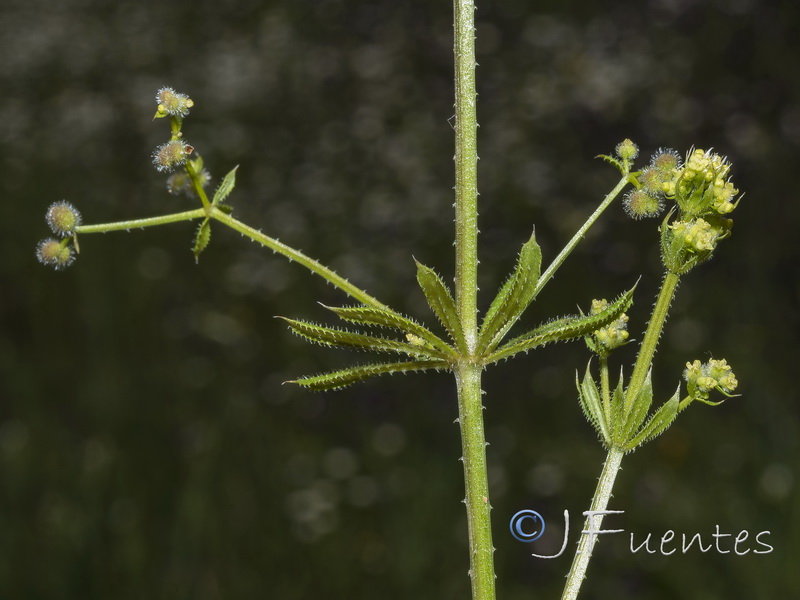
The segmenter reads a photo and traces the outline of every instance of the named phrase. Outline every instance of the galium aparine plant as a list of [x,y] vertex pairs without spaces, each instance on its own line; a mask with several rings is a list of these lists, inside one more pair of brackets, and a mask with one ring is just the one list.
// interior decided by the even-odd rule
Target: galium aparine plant
[[[438,325],[430,326],[389,307],[316,260],[235,218],[229,199],[235,187],[236,166],[227,173],[211,197],[206,191],[211,178],[197,149],[184,139],[183,125],[196,103],[188,96],[167,86],[157,91],[155,119],[166,119],[170,125],[169,137],[151,152],[154,169],[167,175],[167,192],[184,196],[196,206],[183,212],[119,222],[86,225],[77,209],[65,200],[53,203],[45,218],[54,236],[40,242],[35,252],[39,261],[60,271],[71,265],[79,252],[78,236],[191,221],[199,222],[191,248],[197,260],[210,244],[212,226],[226,226],[311,271],[344,292],[354,303],[325,309],[344,324],[336,326],[284,317],[290,332],[318,345],[372,351],[378,358],[368,363],[297,378],[293,383],[314,391],[339,389],[378,375],[415,371],[438,370],[454,374],[462,442],[472,595],[475,600],[495,599],[495,583],[481,383],[482,372],[491,365],[554,342],[583,339],[596,358],[577,381],[579,404],[609,454],[590,508],[601,511],[607,506],[622,457],[665,431],[680,413],[695,401],[711,405],[714,391],[731,398],[738,382],[725,359],[687,362],[683,374],[687,391],[683,398],[679,389],[653,412],[652,359],[680,278],[712,256],[720,242],[731,235],[730,213],[738,206],[737,191],[730,179],[731,163],[711,151],[691,150],[684,159],[676,151],[660,149],[643,170],[632,170],[639,148],[626,139],[605,159],[619,170],[620,179],[550,264],[542,271],[543,254],[533,234],[522,245],[513,268],[479,321],[477,307],[477,149],[475,99],[474,3],[470,0],[454,2],[456,106],[455,127],[455,278],[453,291],[433,268],[416,263],[417,282]],[[634,289],[625,291],[612,301],[593,300],[585,313],[544,319],[540,325],[511,337],[512,329],[601,214],[630,186],[622,201],[625,212],[635,220],[660,215],[668,203],[674,203],[659,227],[664,279],[630,378],[621,375],[612,391],[608,359],[615,349],[629,342],[627,310],[631,306]],[[593,550],[582,536],[567,580],[563,598],[576,598]]]

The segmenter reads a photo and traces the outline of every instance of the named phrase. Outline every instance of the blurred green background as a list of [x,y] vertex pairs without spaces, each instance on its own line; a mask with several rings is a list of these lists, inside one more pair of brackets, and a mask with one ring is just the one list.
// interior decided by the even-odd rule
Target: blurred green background
[[[153,120],[155,91],[164,84],[189,93],[197,103],[184,129],[216,179],[240,164],[233,203],[238,217],[326,262],[379,299],[430,323],[411,256],[452,278],[452,5],[428,0],[228,0],[185,2],[3,0],[0,11],[0,182],[5,209],[0,225],[0,598],[33,599],[468,598],[469,590],[462,475],[453,381],[443,373],[378,379],[337,393],[314,394],[281,383],[289,379],[367,358],[309,346],[289,334],[274,314],[333,322],[319,303],[347,303],[346,297],[307,272],[219,227],[198,266],[190,253],[193,224],[81,238],[81,254],[75,266],[59,274],[34,262],[35,243],[48,234],[43,217],[48,204],[66,197],[94,224],[189,209],[190,201],[170,196],[150,162],[150,151],[167,137],[167,123]],[[625,459],[611,507],[626,513],[606,522],[627,532],[601,539],[582,598],[785,598],[800,595],[797,469],[798,264],[798,192],[793,189],[800,153],[800,10],[794,2],[663,0],[617,3],[489,0],[478,3],[482,307],[489,302],[534,224],[547,262],[613,185],[616,171],[594,158],[630,136],[648,157],[657,147],[713,147],[734,162],[734,181],[747,196],[735,213],[734,237],[682,283],[656,362],[655,388],[661,400],[673,393],[686,360],[726,357],[740,377],[742,395],[718,408],[694,406],[661,438]],[[604,455],[577,404],[573,373],[584,370],[589,352],[579,343],[548,348],[488,370],[485,387],[499,599],[557,598]],[[629,328],[639,339],[661,278],[655,221],[631,222],[617,205],[604,216],[524,318],[529,325],[588,306],[593,297],[613,297],[641,277]],[[702,533],[707,544],[717,524],[727,533],[771,531],[772,554],[630,554],[627,534]],[[549,523],[545,538],[528,546],[508,533],[509,517],[522,508],[538,509]],[[565,508],[572,518],[569,552],[548,562],[529,555],[558,551]],[[636,350],[633,343],[615,359],[629,370]]]

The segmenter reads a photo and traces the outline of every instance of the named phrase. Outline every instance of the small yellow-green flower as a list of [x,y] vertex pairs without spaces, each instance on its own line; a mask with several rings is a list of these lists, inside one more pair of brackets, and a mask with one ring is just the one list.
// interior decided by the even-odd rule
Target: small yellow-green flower
[[717,241],[720,237],[721,233],[709,223],[699,218],[690,222],[680,221],[676,221],[668,226],[674,231],[676,237],[682,240],[688,250],[695,252],[712,251],[716,246]]
[[690,152],[683,166],[674,170],[672,178],[664,182],[662,188],[667,197],[675,199],[681,210],[681,217],[685,220],[711,215],[725,215],[733,211],[738,203],[733,201],[739,191],[730,180],[731,163],[725,158],[709,150],[694,149]]
[[687,389],[690,398],[709,404],[718,404],[708,401],[710,392],[715,390],[730,398],[737,386],[738,382],[735,375],[725,359],[712,359],[705,363],[701,363],[698,359],[686,364],[686,368],[684,372],[684,378],[687,382]]
[[[629,335],[627,328],[628,316],[622,313],[618,318],[602,328],[595,331],[589,336],[586,337],[587,344],[592,351],[599,355],[603,356],[607,355],[613,350],[627,343]],[[594,315],[602,312],[608,308],[608,301],[604,299],[599,300],[595,299],[592,303],[590,314]]]

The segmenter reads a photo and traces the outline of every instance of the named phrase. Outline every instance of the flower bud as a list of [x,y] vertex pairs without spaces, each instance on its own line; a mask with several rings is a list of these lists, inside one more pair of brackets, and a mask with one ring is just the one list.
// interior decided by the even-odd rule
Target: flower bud
[[183,118],[189,114],[189,110],[194,104],[189,95],[177,93],[172,87],[164,87],[159,89],[156,95],[156,101],[158,105],[156,116],[163,117],[168,115]]
[[186,162],[187,158],[192,152],[195,149],[182,140],[172,140],[157,147],[154,151],[152,157],[153,162],[157,170],[164,172],[171,172],[177,167],[182,165]]
[[639,150],[637,145],[629,139],[625,139],[617,145],[615,149],[616,153],[621,159],[631,161],[637,157]]
[[37,246],[36,253],[37,259],[44,265],[51,266],[56,270],[61,270],[69,266],[74,261],[75,255],[72,247],[66,239],[61,241],[52,238],[48,238],[39,242]]
[[53,233],[61,237],[73,236],[76,228],[81,225],[81,216],[77,209],[71,204],[65,201],[59,201],[51,205],[48,209],[46,215],[46,221]]

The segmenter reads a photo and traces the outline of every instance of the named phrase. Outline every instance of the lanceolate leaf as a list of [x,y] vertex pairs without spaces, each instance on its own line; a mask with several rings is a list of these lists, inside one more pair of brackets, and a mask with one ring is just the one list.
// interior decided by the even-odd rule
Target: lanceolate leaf
[[222,182],[215,192],[212,202],[213,205],[217,205],[222,204],[235,187],[235,176],[238,165],[225,176]]
[[431,308],[460,350],[464,350],[466,345],[461,325],[453,298],[444,283],[435,271],[417,262],[417,280]]
[[412,334],[444,353],[451,354],[452,350],[449,345],[422,325],[409,318],[395,312],[367,306],[351,307],[326,307],[344,320],[355,323],[390,328],[398,330],[404,334]]
[[652,401],[653,394],[652,389],[651,375],[649,371],[646,379],[636,398],[632,402],[628,414],[624,416],[623,426],[617,441],[619,446],[624,446],[631,439],[635,436],[648,414]]
[[615,166],[620,172],[624,174],[625,172],[624,168],[621,162],[615,158],[611,156],[605,155],[598,155],[594,158],[600,158],[609,163]]
[[314,376],[305,377],[288,383],[294,383],[312,390],[321,391],[339,389],[374,376],[390,373],[428,370],[433,369],[438,370],[450,368],[447,362],[440,361],[406,361],[408,362],[377,364],[363,365]]
[[366,349],[382,352],[392,352],[420,358],[441,359],[445,358],[441,352],[431,347],[384,338],[371,336],[345,330],[329,328],[311,323],[281,317],[287,322],[294,333],[313,342],[332,347],[336,346]]
[[680,387],[673,396],[663,405],[659,408],[642,428],[623,448],[624,451],[628,452],[653,439],[665,431],[672,423],[677,416],[680,396]]
[[596,384],[592,377],[589,366],[588,365],[583,381],[579,383],[576,372],[576,384],[578,388],[581,407],[585,415],[597,432],[604,445],[609,446],[609,442],[610,438],[607,424],[603,410],[601,396]]
[[199,260],[199,256],[208,245],[210,241],[211,233],[209,218],[206,218],[202,223],[198,229],[195,237],[195,241],[192,250],[197,263]]
[[479,348],[484,352],[491,352],[499,343],[528,306],[533,299],[541,268],[541,251],[532,234],[529,240],[522,246],[515,269],[498,293],[487,312],[482,324],[479,337]]
[[511,340],[486,357],[484,364],[489,364],[521,352],[526,352],[532,349],[549,343],[568,340],[583,336],[596,330],[606,325],[617,318],[632,305],[633,287],[600,313],[587,315],[577,315],[566,317],[549,322],[529,332]]

